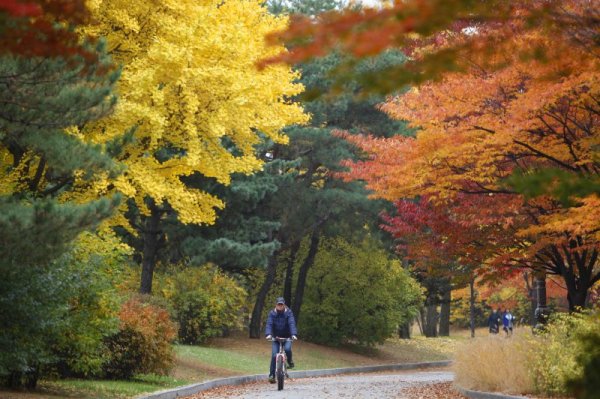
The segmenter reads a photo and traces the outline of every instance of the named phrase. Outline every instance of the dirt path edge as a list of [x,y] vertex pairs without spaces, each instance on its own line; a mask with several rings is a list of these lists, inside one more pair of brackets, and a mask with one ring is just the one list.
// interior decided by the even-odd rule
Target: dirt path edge
[[[149,394],[138,396],[134,399],[174,399],[182,397],[194,395],[200,392],[227,385],[240,385],[254,382],[267,380],[267,374],[260,374],[225,378],[212,380],[188,385],[171,389],[159,391]],[[290,378],[306,378],[346,374],[400,370],[424,369],[428,368],[445,367],[450,366],[451,360],[443,361],[412,363],[393,364],[330,369],[310,370],[289,372]]]
[[525,396],[515,396],[499,393],[484,392],[471,390],[459,387],[460,386],[455,386],[456,390],[462,394],[462,395],[472,399],[530,399]]

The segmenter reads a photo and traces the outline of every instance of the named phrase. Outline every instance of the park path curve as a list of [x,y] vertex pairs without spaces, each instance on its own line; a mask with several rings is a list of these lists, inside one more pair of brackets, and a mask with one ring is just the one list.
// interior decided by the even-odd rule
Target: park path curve
[[439,371],[412,371],[368,373],[309,378],[291,379],[287,381],[283,391],[278,391],[276,385],[264,381],[260,381],[239,386],[226,386],[188,396],[181,399],[206,399],[295,399],[316,398],[331,399],[335,398],[352,399],[356,398],[375,399],[403,399],[414,398],[409,389],[425,385],[452,382],[454,373],[440,369]]

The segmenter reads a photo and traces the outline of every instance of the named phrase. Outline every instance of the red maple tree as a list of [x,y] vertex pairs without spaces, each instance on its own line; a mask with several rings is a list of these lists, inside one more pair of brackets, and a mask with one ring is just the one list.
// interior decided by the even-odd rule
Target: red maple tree
[[10,54],[28,57],[62,57],[70,60],[81,56],[86,63],[94,63],[97,59],[96,53],[93,48],[85,45],[85,41],[94,42],[93,38],[86,37],[84,41],[74,28],[85,23],[89,17],[84,0],[31,0],[27,1],[9,0],[0,0],[0,54]]

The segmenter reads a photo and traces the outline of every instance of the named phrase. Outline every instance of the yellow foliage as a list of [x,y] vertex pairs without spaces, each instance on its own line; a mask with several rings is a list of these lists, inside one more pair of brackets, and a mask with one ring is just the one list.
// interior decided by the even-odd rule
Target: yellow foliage
[[133,254],[133,249],[128,245],[122,242],[111,229],[105,229],[96,233],[84,232],[77,237],[73,251],[76,258],[82,262],[89,262],[91,257],[97,254],[102,254],[108,264],[117,265],[122,262],[122,258]]
[[[86,127],[87,133],[100,143],[120,135],[132,127],[136,128],[133,142],[125,147],[120,158],[128,170],[113,183],[115,188],[135,201],[144,212],[144,197],[152,197],[158,204],[166,200],[178,213],[183,223],[214,223],[215,209],[224,207],[222,201],[204,192],[186,187],[179,178],[197,173],[227,184],[232,173],[251,173],[261,168],[261,162],[253,155],[253,146],[260,141],[259,131],[280,144],[287,140],[279,131],[287,125],[306,122],[307,118],[299,105],[292,103],[287,99],[303,90],[301,85],[292,83],[298,76],[286,66],[275,66],[258,71],[253,64],[280,51],[280,47],[267,47],[263,38],[266,33],[286,27],[287,18],[270,15],[258,0],[153,0],[90,0],[88,4],[95,23],[84,28],[85,33],[106,37],[112,57],[122,65],[122,76],[117,86],[119,101],[115,111],[111,116]],[[158,160],[155,155],[160,148],[169,148],[176,154],[167,159]],[[235,152],[225,145],[224,140],[234,144]]]

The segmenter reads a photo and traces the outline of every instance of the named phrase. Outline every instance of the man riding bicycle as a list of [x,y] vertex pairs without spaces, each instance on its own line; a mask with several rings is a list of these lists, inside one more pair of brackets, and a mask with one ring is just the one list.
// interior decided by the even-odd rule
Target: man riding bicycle
[[[285,305],[285,301],[283,297],[277,298],[275,309],[269,312],[265,332],[266,339],[271,340],[273,337],[297,339],[297,330],[295,321],[292,310]],[[269,377],[269,382],[275,383],[275,358],[280,349],[278,341],[272,341],[272,353]],[[288,362],[288,368],[293,368],[294,366],[292,359],[291,341],[287,341],[283,344]]]

